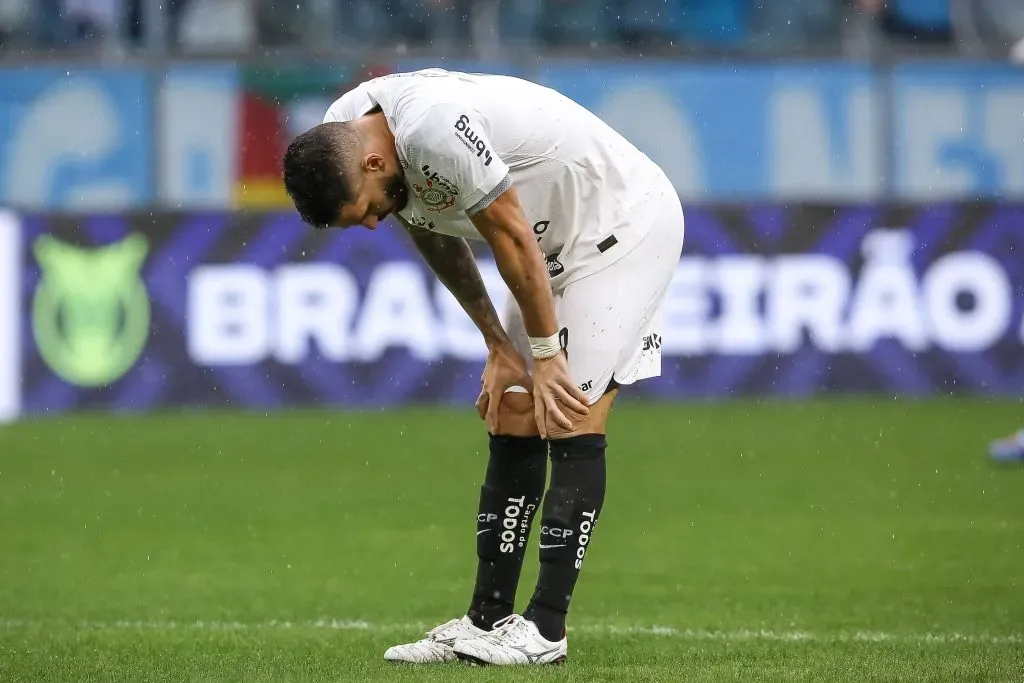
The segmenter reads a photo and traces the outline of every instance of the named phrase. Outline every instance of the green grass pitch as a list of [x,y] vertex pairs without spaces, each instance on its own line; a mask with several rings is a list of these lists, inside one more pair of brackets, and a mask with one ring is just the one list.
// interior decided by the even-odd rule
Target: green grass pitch
[[[611,417],[608,500],[571,611],[569,664],[540,670],[386,666],[382,650],[466,609],[475,563],[475,506],[486,457],[485,431],[470,409],[250,414],[209,412],[123,417],[96,416],[44,419],[0,427],[0,681],[753,681],[1024,681],[1024,468],[993,466],[984,454],[987,441],[1024,423],[1024,404],[1012,401],[851,399],[785,403],[623,404]],[[526,603],[536,574],[536,529],[518,601]]]

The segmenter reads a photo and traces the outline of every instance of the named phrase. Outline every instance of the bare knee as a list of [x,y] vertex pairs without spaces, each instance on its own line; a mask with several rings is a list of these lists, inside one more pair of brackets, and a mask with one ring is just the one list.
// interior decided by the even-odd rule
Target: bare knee
[[507,436],[535,436],[539,435],[534,412],[532,395],[527,393],[505,393],[499,406],[498,425],[498,433]]
[[606,434],[608,418],[618,390],[614,389],[605,394],[589,407],[589,414],[575,421],[571,430],[565,430],[557,425],[550,425],[548,437],[552,439],[560,439],[569,438],[584,434]]

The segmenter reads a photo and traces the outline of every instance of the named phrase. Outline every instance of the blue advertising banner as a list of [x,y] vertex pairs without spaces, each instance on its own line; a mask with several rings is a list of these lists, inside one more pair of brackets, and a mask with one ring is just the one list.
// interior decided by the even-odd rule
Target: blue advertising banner
[[[686,202],[828,202],[1024,200],[1024,69],[1001,64],[921,61],[884,68],[833,62],[751,65],[644,61],[610,62],[549,60],[537,65],[456,61],[399,60],[380,71],[415,69],[439,65],[453,69],[513,73],[559,89],[602,117],[665,168]],[[198,64],[146,70],[43,67],[0,71],[0,204],[28,210],[105,211],[161,206],[193,210],[226,209],[236,205],[238,188],[272,172],[273,159],[251,160],[245,141],[257,136],[260,149],[277,149],[293,132],[284,122],[316,121],[336,91],[329,89],[301,110],[266,97],[248,109],[244,71],[232,64]],[[246,159],[260,168],[246,170]]]
[[[22,410],[31,414],[86,408],[141,410],[169,406],[239,406],[274,408],[297,405],[388,406],[414,402],[472,404],[485,354],[478,334],[452,297],[436,282],[399,229],[312,232],[292,214],[209,214],[27,217],[22,223]],[[693,208],[687,213],[687,242],[662,313],[663,377],[638,384],[626,395],[677,399],[747,395],[782,396],[853,392],[917,395],[950,393],[1021,394],[1024,383],[1024,205],[974,203],[920,207],[844,206]],[[491,291],[500,299],[505,293],[493,263],[481,253],[481,266]]]
[[173,66],[164,73],[158,91],[159,116],[155,128],[157,138],[156,173],[157,192],[161,203],[168,206],[187,206],[193,209],[230,207],[233,203],[236,184],[240,177],[239,166],[242,127],[240,123],[242,117],[240,101],[243,95],[238,69],[233,66],[207,65]]
[[974,64],[942,64],[922,62],[897,65],[891,73],[892,85],[894,191],[899,197],[916,201],[940,198],[969,198],[1024,197],[1024,69],[1010,65]]
[[597,114],[663,167],[684,199],[707,201],[792,199],[842,201],[878,199],[884,192],[886,148],[883,104],[875,72],[866,67],[834,64],[791,66],[705,66],[667,62],[659,65],[646,62],[560,64],[541,70],[537,80],[562,92]]
[[1024,70],[1010,65],[916,62],[878,70],[857,65],[820,63],[754,66],[656,64],[636,63],[558,65],[540,71],[539,79],[593,110],[665,168],[684,198],[702,201],[756,200],[761,201],[875,201],[884,196],[912,201],[1007,197],[1024,198]]
[[84,69],[76,67],[44,67],[0,70],[0,204],[21,208],[79,211],[105,211],[144,206],[154,198],[152,143],[152,95],[147,72],[128,69]]

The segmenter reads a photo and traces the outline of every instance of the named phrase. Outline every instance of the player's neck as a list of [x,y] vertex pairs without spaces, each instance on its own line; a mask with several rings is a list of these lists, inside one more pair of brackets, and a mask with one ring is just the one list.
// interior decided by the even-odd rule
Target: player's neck
[[367,146],[379,152],[383,150],[389,151],[394,155],[395,145],[395,138],[387,123],[385,115],[381,111],[358,118],[355,122],[365,139]]

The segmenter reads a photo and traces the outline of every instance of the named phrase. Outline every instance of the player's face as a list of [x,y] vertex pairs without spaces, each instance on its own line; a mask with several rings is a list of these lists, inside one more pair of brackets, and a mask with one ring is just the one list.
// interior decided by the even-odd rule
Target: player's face
[[344,228],[361,225],[370,229],[376,229],[378,223],[391,214],[399,212],[405,208],[408,202],[409,192],[404,173],[399,167],[388,168],[379,157],[375,159],[368,159],[364,166],[362,181],[354,201],[343,206],[335,226]]

